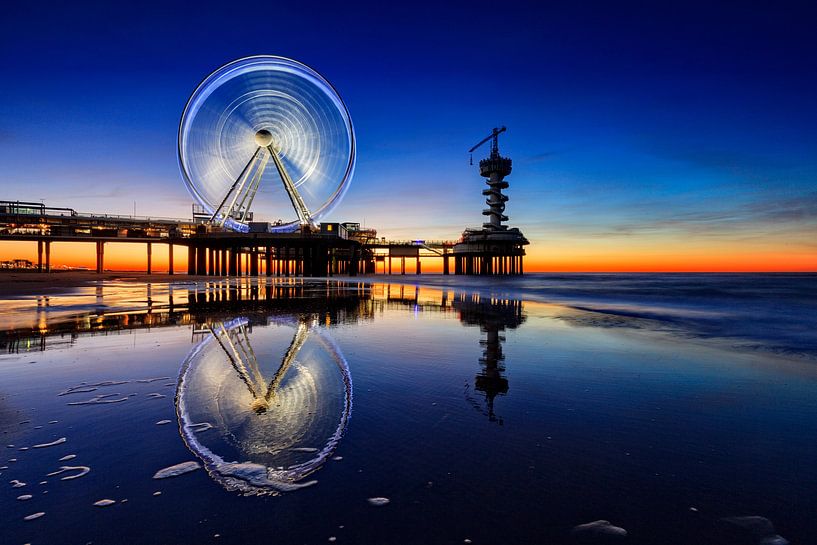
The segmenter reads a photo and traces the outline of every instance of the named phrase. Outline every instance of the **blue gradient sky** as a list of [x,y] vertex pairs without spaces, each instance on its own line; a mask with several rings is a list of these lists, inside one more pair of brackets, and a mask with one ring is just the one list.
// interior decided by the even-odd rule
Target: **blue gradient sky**
[[722,259],[726,250],[738,261],[768,257],[817,264],[817,86],[817,3],[677,3],[674,8],[660,3],[424,3],[231,3],[161,4],[113,3],[109,6],[48,2],[6,7],[0,24],[0,168],[0,199],[40,200],[81,210],[132,213],[134,200],[139,215],[188,216],[191,201],[179,176],[175,151],[177,123],[187,97],[202,77],[233,58],[260,53],[290,56],[314,67],[335,85],[350,108],[359,141],[358,168],[349,193],[333,215],[336,220],[364,221],[392,238],[456,238],[465,226],[481,224],[481,182],[465,151],[498,124],[509,126],[500,146],[514,161],[507,214],[533,241],[530,253],[548,269],[577,269],[567,262],[613,263],[613,254],[660,262],[681,254],[691,260]]

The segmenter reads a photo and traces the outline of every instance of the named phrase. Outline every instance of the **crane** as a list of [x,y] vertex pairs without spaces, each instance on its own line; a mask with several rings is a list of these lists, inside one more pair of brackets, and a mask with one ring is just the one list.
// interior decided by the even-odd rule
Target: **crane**
[[[505,126],[500,127],[502,128],[493,128],[492,133],[475,145],[469,150],[469,154],[470,154],[489,140],[492,140],[490,158],[494,159],[499,157],[498,144],[498,136],[507,130]],[[473,157],[471,154],[470,163],[473,166]]]

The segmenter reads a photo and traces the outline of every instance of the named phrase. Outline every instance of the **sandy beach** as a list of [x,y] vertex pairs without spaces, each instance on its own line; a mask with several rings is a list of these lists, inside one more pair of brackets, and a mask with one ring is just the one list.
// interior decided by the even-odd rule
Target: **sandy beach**
[[[575,545],[574,530],[605,519],[634,544],[743,543],[721,538],[722,520],[759,516],[793,543],[813,542],[810,493],[817,484],[812,439],[817,430],[817,378],[813,361],[788,355],[808,351],[814,338],[806,334],[783,336],[807,309],[784,321],[776,305],[806,301],[811,277],[640,275],[531,275],[510,281],[437,275],[323,279],[203,278],[198,284],[185,275],[74,272],[46,274],[5,273],[0,365],[0,427],[5,443],[3,504],[7,531],[21,543],[63,534],[66,542],[116,542],[122,525],[134,528],[148,515],[156,528],[129,541],[152,544],[158,534],[171,543],[207,542],[217,533],[226,542],[244,542],[256,536],[258,519],[284,542],[326,542],[330,536],[350,543],[413,542],[418,527],[440,529],[432,543],[528,543],[532,534],[549,543]],[[745,317],[777,315],[778,326]],[[608,310],[581,310],[593,304]]]
[[0,296],[45,295],[64,292],[68,288],[87,286],[100,281],[127,281],[147,283],[164,283],[183,280],[190,280],[201,281],[215,278],[202,276],[189,276],[185,274],[179,274],[169,275],[165,273],[147,275],[143,272],[118,272],[110,271],[99,274],[92,271],[61,271],[48,273],[23,271],[0,271]]

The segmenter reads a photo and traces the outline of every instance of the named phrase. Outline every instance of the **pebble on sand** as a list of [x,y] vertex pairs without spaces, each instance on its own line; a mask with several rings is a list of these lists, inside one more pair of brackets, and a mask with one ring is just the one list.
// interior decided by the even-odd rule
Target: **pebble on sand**
[[104,507],[109,506],[116,503],[114,500],[107,499],[103,499],[93,503],[95,504],[92,505],[99,507]]
[[373,506],[384,506],[390,503],[390,499],[389,498],[381,497],[371,497],[373,498],[368,498],[368,503]]
[[161,420],[156,422],[156,425],[163,425],[171,423],[171,420],[170,420],[164,419],[166,420]]
[[34,496],[27,494],[25,495],[21,495],[17,497],[17,500],[21,501],[25,501],[30,499]]
[[203,422],[199,423],[191,424],[188,427],[195,433],[203,432],[215,428],[212,424],[208,422]]
[[32,448],[44,448],[54,446],[65,443],[67,440],[67,438],[63,437],[52,442],[48,443],[33,445]]
[[23,520],[28,521],[34,520],[39,518],[45,515],[45,512],[38,512],[24,517]]
[[720,520],[726,530],[735,537],[748,538],[760,545],[789,545],[789,541],[777,534],[771,521],[765,517],[759,516],[739,516],[735,517],[728,517]]
[[598,520],[592,522],[576,526],[572,530],[573,537],[581,542],[597,542],[604,540],[605,543],[613,540],[617,541],[626,537],[628,533],[624,528],[615,526],[606,520]]
[[90,472],[90,467],[84,466],[61,466],[59,470],[54,472],[48,473],[47,476],[55,476],[65,472],[76,471],[78,472],[75,474],[66,476],[61,478],[63,481],[76,479],[82,477],[86,475]]
[[155,479],[160,479],[174,477],[197,470],[201,467],[199,463],[194,461],[188,461],[165,468],[162,469],[156,472],[153,477]]

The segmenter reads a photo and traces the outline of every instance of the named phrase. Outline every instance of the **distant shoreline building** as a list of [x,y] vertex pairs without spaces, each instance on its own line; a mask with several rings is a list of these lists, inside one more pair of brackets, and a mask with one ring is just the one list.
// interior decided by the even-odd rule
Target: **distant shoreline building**
[[27,259],[14,259],[8,260],[0,261],[0,269],[26,270],[31,269],[36,269],[35,264],[31,261]]

